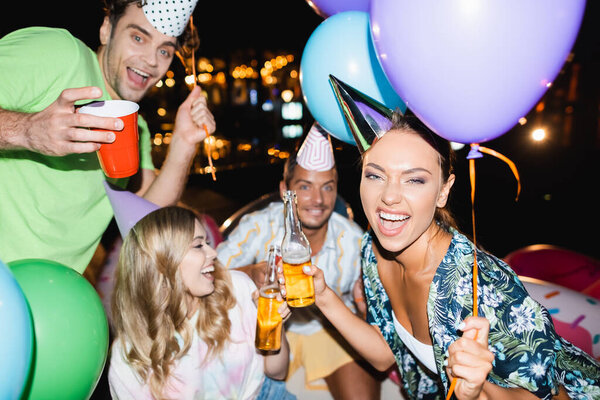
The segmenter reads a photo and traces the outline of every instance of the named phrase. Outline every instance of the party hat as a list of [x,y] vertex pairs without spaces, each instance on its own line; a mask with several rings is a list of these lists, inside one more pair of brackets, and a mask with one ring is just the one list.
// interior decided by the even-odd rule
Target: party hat
[[189,21],[198,0],[147,0],[142,7],[145,15],[149,22],[160,32],[166,35],[174,37],[178,37],[184,32],[185,28]]
[[312,126],[307,135],[297,154],[297,163],[304,169],[315,171],[327,171],[334,168],[335,164],[331,141],[328,132],[316,122]]
[[129,191],[118,188],[104,181],[105,189],[114,212],[116,222],[122,237],[124,239],[131,228],[141,219],[146,215],[161,207]]
[[348,85],[332,75],[329,75],[330,79],[336,98],[342,109],[343,113],[360,152],[363,153],[371,147],[372,143],[389,131],[392,125],[392,120],[393,111],[374,99]]

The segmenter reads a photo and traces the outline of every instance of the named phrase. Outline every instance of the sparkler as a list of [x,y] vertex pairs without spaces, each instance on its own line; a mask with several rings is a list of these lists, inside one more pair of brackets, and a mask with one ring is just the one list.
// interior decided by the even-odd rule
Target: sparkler
[[[206,134],[205,140],[206,146],[206,151],[210,170],[213,181],[216,181],[215,169],[213,164],[212,157],[212,141],[206,141],[210,135],[207,128],[204,123],[203,127]],[[198,80],[196,72],[195,52],[192,48],[190,57],[191,59],[191,63],[193,82],[192,89],[198,85]],[[184,55],[178,51],[176,54],[182,63],[187,74],[189,69],[188,68]],[[193,23],[193,15],[192,15],[189,22],[190,26],[190,30],[193,32],[195,31],[195,27]]]

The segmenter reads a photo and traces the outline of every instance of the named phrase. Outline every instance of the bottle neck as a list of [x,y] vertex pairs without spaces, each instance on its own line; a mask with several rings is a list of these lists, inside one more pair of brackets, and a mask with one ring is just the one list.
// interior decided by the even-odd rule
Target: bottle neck
[[281,248],[282,254],[284,261],[291,259],[296,259],[310,257],[311,251],[309,242],[302,230],[301,223],[297,214],[297,208],[295,192],[291,191],[287,191],[284,196],[284,210],[285,232]]
[[301,225],[299,219],[297,215],[297,207],[294,195],[289,195],[284,199],[285,209],[284,207],[285,226],[286,232],[296,232],[301,231]]
[[267,266],[264,281],[262,284],[262,287],[267,287],[272,286],[276,287],[278,286],[276,270],[277,266],[278,257],[280,257],[280,251],[278,246],[271,245],[268,252],[267,259]]

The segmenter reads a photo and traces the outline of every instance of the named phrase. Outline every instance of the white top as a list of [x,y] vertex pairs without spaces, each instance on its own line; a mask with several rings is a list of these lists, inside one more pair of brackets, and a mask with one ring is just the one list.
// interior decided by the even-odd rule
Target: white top
[[432,345],[427,345],[419,341],[406,330],[399,322],[394,312],[392,312],[393,321],[397,333],[404,344],[422,364],[432,372],[438,374]]
[[[352,294],[353,285],[360,275],[360,247],[363,231],[357,223],[333,211],[329,220],[325,241],[322,248],[312,259],[312,263],[323,270],[327,285],[337,293],[351,310],[355,311]],[[228,268],[235,268],[267,260],[269,244],[281,244],[284,232],[283,202],[271,202],[267,207],[243,216],[238,225],[228,236],[226,240],[218,245],[217,250],[219,261]],[[286,325],[286,330],[300,334],[309,335],[313,334],[321,329],[326,320],[315,306],[294,309]]]
[[[192,344],[187,354],[175,362],[172,372],[173,378],[169,381],[168,394],[171,398],[184,400],[209,399],[224,399],[247,400],[256,399],[265,378],[263,356],[255,350],[254,342],[257,310],[252,299],[252,292],[257,289],[252,280],[244,273],[237,271],[231,271],[233,290],[237,305],[228,311],[231,324],[230,340],[220,356],[205,363],[207,346],[197,334],[193,336]],[[126,359],[123,349],[123,343],[117,339],[112,346],[108,377],[112,399],[152,400],[149,387],[138,375]],[[199,312],[188,323],[195,325]]]

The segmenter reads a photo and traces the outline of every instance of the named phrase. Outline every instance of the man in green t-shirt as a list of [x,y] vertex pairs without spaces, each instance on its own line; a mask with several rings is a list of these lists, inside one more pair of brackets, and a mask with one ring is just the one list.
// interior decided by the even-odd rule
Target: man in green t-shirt
[[120,130],[122,126],[120,119],[77,114],[76,106],[98,99],[122,99],[138,102],[166,73],[176,52],[195,40],[187,24],[198,0],[185,0],[175,3],[147,0],[105,0],[106,15],[100,28],[100,48],[94,51],[63,29],[34,27],[14,31],[0,39],[0,260],[5,263],[24,258],[41,258],[60,262],[82,273],[89,263],[104,232],[113,215],[103,184],[105,179],[162,206],[176,203],[181,196],[198,143],[215,130],[215,121],[200,90],[197,86],[178,109],[168,155],[157,175],[152,163],[150,137],[147,124],[139,117],[140,149],[140,170],[132,178],[110,179],[104,177],[95,153],[102,143],[111,143],[115,134],[90,130],[94,128]]

